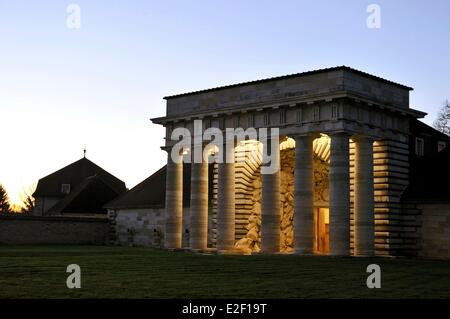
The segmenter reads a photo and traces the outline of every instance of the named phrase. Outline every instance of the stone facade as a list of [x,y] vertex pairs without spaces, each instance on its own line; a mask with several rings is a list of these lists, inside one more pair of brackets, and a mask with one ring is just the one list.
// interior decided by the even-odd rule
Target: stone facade
[[428,258],[443,259],[450,259],[450,204],[422,204],[418,206],[422,212],[422,219],[421,236],[419,256]]
[[[130,209],[110,210],[109,215],[113,221],[113,226],[114,239],[113,244],[127,246],[149,246],[159,248],[163,247],[165,231],[165,209],[151,208],[147,209]],[[182,242],[184,247],[189,246],[190,228],[189,208],[184,208],[183,215],[183,229]]]
[[146,246],[161,247],[164,239],[164,227],[165,223],[164,218],[164,209],[137,209],[131,210],[122,210],[116,212],[115,223],[115,235],[116,244],[123,245],[139,245]]
[[[426,114],[409,108],[409,92],[411,88],[345,67],[338,67],[167,97],[167,116],[153,119],[154,123],[163,125],[166,129],[164,150],[169,152],[177,141],[171,139],[172,131],[181,127],[194,134],[194,121],[202,120],[201,132],[195,131],[196,136],[210,128],[225,132],[228,128],[253,129],[279,129],[281,140],[280,149],[272,149],[272,160],[281,163],[281,169],[270,176],[260,174],[258,170],[261,164],[235,161],[231,164],[218,164],[216,168],[214,198],[208,218],[214,221],[208,225],[208,235],[213,234],[212,246],[221,251],[236,249],[267,252],[293,252],[299,254],[317,253],[317,234],[324,227],[329,242],[326,253],[332,255],[413,255],[417,253],[420,236],[420,211],[405,208],[402,202],[402,195],[408,185],[409,177],[409,122]],[[166,226],[171,225],[171,239],[180,237],[180,201],[173,195],[166,208]],[[180,181],[181,173],[174,169],[171,178],[167,180],[167,188],[172,194],[181,194]],[[165,243],[166,248],[180,248],[181,242],[170,240]],[[239,158],[239,141],[232,156],[226,151],[226,158]],[[245,143],[265,142],[258,139],[246,138]],[[318,226],[317,220],[323,217],[326,227]],[[291,141],[289,146],[283,145],[287,141]]]

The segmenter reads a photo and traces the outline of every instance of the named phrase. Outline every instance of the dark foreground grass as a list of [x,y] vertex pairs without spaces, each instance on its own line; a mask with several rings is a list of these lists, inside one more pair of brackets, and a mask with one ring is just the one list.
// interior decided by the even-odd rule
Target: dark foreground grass
[[[230,256],[202,255],[184,252],[170,252],[140,248],[100,247],[88,246],[38,246],[12,247],[0,246],[0,298],[450,298],[450,261],[415,260],[411,259],[306,257],[279,255]],[[366,284],[366,266],[372,263],[380,264],[382,271],[382,289],[367,289]],[[81,268],[82,289],[67,289],[66,284],[66,267],[70,264],[78,264]]]

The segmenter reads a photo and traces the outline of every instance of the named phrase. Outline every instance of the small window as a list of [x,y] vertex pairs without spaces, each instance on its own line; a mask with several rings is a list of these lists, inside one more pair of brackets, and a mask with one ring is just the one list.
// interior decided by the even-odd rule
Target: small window
[[424,156],[424,139],[420,138],[416,138],[415,143],[415,152],[418,157]]
[[446,148],[446,143],[442,141],[439,141],[437,144],[438,152],[442,152],[441,151]]
[[70,192],[70,184],[62,184],[61,187],[61,193],[65,194],[69,194]]

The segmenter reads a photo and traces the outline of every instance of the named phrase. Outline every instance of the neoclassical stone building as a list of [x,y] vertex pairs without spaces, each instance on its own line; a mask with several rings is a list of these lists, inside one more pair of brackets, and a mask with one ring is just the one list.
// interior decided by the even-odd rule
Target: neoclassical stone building
[[[165,247],[171,249],[188,248],[197,251],[213,249],[223,253],[244,252],[315,254],[370,256],[375,255],[416,255],[421,246],[422,211],[414,201],[406,201],[403,197],[410,184],[410,164],[412,154],[420,155],[421,141],[411,135],[411,125],[427,114],[409,107],[409,93],[412,88],[347,67],[342,66],[238,84],[166,97],[167,105],[166,116],[151,120],[166,127],[165,145],[161,148],[168,152],[168,160],[165,172],[165,218],[163,233]],[[190,164],[189,210],[183,209],[183,183],[183,164],[174,160],[170,155],[172,147],[178,142],[171,139],[172,131],[181,127],[188,129],[194,138],[211,127],[224,131],[228,128],[279,128],[279,145],[270,149],[271,163],[280,167],[274,174],[261,174],[261,166],[267,165],[261,152],[264,147],[259,138],[233,142],[233,151],[220,150],[228,161],[214,163],[214,151],[206,162]],[[432,129],[441,148],[433,153],[441,152],[450,142],[448,138]],[[191,158],[192,149],[185,148],[179,158]],[[194,132],[195,120],[202,120],[201,132]],[[188,242],[183,236],[189,232]]]

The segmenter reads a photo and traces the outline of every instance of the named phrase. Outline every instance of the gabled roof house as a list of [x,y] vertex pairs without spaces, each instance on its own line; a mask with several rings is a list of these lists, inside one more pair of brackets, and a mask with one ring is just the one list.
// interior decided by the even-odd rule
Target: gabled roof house
[[104,204],[114,199],[120,195],[126,192],[126,188],[125,183],[85,157],[39,180],[36,190],[33,195],[36,203],[33,214],[38,216],[51,215],[67,215],[106,214],[107,210],[103,208]]

